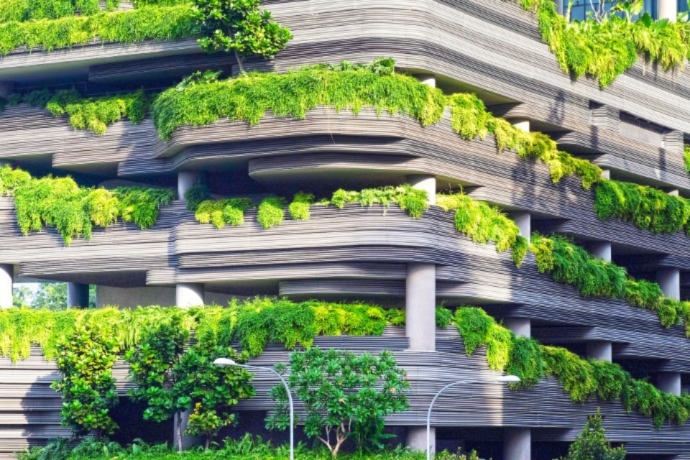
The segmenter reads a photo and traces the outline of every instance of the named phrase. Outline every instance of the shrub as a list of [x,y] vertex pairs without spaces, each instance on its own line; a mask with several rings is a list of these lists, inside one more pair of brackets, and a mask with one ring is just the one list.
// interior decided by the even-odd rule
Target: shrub
[[209,199],[211,194],[209,187],[201,181],[197,181],[185,192],[184,197],[187,203],[186,208],[188,211],[195,212],[198,208],[201,203]]
[[603,425],[603,418],[599,409],[596,414],[589,417],[581,433],[575,441],[569,446],[568,455],[561,460],[624,460],[626,455],[625,447],[612,448],[606,439]]
[[[290,360],[290,373],[288,379],[290,388],[302,401],[306,414],[304,421],[307,436],[317,439],[326,446],[335,458],[343,443],[352,436],[356,439],[359,448],[379,448],[383,435],[383,417],[404,410],[409,406],[404,391],[410,387],[405,378],[405,371],[399,368],[391,353],[386,351],[377,357],[366,353],[359,355],[340,350],[324,350],[314,347],[304,351],[292,352]],[[281,384],[270,392],[279,407],[267,419],[267,427],[275,429],[285,429],[289,427],[288,402],[285,389]],[[281,372],[285,372],[285,367],[280,367]]]
[[200,203],[196,208],[195,217],[198,222],[205,224],[210,223],[220,229],[227,225],[236,226],[241,226],[244,222],[244,215],[247,210],[252,207],[252,201],[246,198],[231,198],[219,200],[206,200]]
[[293,220],[308,220],[310,217],[310,206],[315,200],[312,194],[300,192],[294,195],[293,199],[288,208],[290,215]]
[[263,229],[268,229],[281,224],[284,219],[285,214],[284,209],[286,202],[282,197],[268,197],[263,200],[258,207],[257,215],[257,219]]

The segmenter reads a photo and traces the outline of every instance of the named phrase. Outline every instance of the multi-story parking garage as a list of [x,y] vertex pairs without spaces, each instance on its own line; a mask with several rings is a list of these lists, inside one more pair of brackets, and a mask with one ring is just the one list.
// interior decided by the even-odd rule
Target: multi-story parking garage
[[[637,379],[646,379],[668,394],[680,395],[690,384],[690,342],[680,321],[665,329],[656,312],[634,306],[627,299],[584,296],[568,283],[558,283],[540,269],[532,252],[518,268],[509,255],[456,232],[453,217],[435,205],[437,192],[462,189],[469,197],[498,207],[516,222],[522,236],[562,234],[593,256],[625,268],[630,276],[658,283],[666,299],[686,300],[690,263],[690,238],[682,231],[655,232],[635,224],[635,218],[602,220],[596,211],[596,188],[583,188],[581,178],[571,174],[555,182],[549,165],[507,151],[497,154],[495,136],[463,140],[455,133],[450,109],[428,127],[411,115],[364,107],[357,113],[322,105],[307,112],[305,119],[268,114],[255,125],[223,118],[200,126],[178,126],[167,139],[156,128],[150,112],[139,124],[125,118],[109,124],[103,134],[71,127],[67,118],[24,102],[7,104],[0,117],[0,161],[38,176],[70,174],[84,186],[144,185],[175,190],[177,200],[162,206],[156,224],[147,229],[121,222],[93,231],[92,239],[75,238],[68,247],[54,227],[22,234],[12,196],[0,198],[0,293],[4,307],[10,306],[13,281],[68,281],[70,305],[85,306],[89,285],[96,285],[98,306],[223,304],[233,296],[275,295],[298,299],[359,300],[407,309],[406,329],[388,328],[383,337],[319,337],[315,343],[353,350],[392,350],[412,382],[409,410],[386,421],[414,448],[424,449],[426,410],[434,392],[453,380],[492,378],[483,350],[467,357],[457,331],[434,329],[434,307],[480,306],[518,335],[568,349],[582,357],[616,363]],[[475,93],[491,113],[523,131],[546,133],[562,151],[598,166],[604,179],[648,186],[681,200],[690,194],[690,179],[684,159],[685,138],[690,138],[690,75],[687,70],[667,71],[641,60],[604,88],[593,78],[565,74],[542,37],[535,13],[512,1],[438,0],[278,0],[265,3],[278,22],[290,28],[295,38],[271,61],[249,59],[247,69],[278,73],[308,65],[349,61],[366,64],[382,56],[395,58],[395,69],[447,94]],[[547,377],[531,388],[516,391],[489,383],[459,386],[444,398],[432,418],[436,445],[477,447],[485,457],[512,459],[554,458],[578,435],[587,417],[601,407],[609,441],[625,445],[630,458],[690,458],[690,428],[666,421],[656,428],[650,417],[615,401],[574,402],[555,377]],[[192,31],[169,40],[142,38],[131,44],[98,39],[49,51],[22,46],[0,58],[0,93],[6,100],[38,90],[76,89],[83,98],[144,91],[155,96],[195,70],[214,69],[237,75],[233,58],[202,53]],[[198,222],[185,205],[185,192],[198,181],[206,184],[214,197],[249,196],[255,203],[272,194],[288,196],[301,190],[323,196],[341,188],[353,190],[406,183],[426,191],[430,207],[421,219],[412,219],[397,207],[314,207],[309,220],[288,219],[279,226],[264,230],[249,209],[243,226],[218,228]],[[35,349],[31,358],[14,364],[3,360],[0,375],[0,452],[8,453],[70,433],[60,425],[60,397],[49,388],[57,369]],[[269,410],[271,403],[263,393],[242,404],[241,410]],[[256,361],[268,363],[287,359],[287,351],[274,348]],[[662,5],[658,14],[676,16],[675,6]]]

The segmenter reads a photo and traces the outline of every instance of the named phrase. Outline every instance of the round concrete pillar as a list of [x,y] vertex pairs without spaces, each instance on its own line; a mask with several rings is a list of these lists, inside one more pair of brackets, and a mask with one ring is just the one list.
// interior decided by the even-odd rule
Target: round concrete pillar
[[530,132],[530,121],[529,119],[519,118],[516,118],[509,120],[512,125],[526,132]]
[[525,238],[530,242],[531,230],[531,214],[528,212],[511,212],[510,216],[518,227],[520,236]]
[[531,430],[528,428],[506,428],[504,434],[503,456],[504,460],[531,460]]
[[411,175],[406,177],[406,180],[413,188],[423,190],[427,193],[427,198],[430,205],[436,205],[436,190],[437,184],[436,177],[432,175]]
[[13,303],[13,279],[14,267],[11,265],[0,265],[0,308],[8,308],[12,307]]
[[612,362],[612,342],[602,341],[593,341],[586,344],[587,357],[601,361]]
[[416,263],[409,263],[407,267],[406,290],[406,334],[409,340],[409,349],[413,351],[435,351],[435,344],[436,328],[435,319],[436,297],[436,268],[434,264]]
[[662,391],[670,393],[679,396],[681,395],[681,374],[676,372],[665,372],[657,375],[657,387]]
[[183,308],[187,308],[195,306],[204,306],[204,288],[203,284],[187,283],[176,284],[176,306]]
[[504,326],[511,330],[517,337],[530,338],[531,336],[531,320],[526,318],[505,318],[503,322]]
[[678,12],[677,7],[677,0],[658,0],[657,3],[658,19],[667,19],[670,21],[676,21]]
[[74,308],[89,308],[89,284],[73,283],[67,283],[67,306]]
[[602,169],[601,176],[602,179],[607,179],[605,180],[611,179],[611,171],[608,169]]
[[661,288],[663,293],[665,296],[676,300],[680,300],[680,270],[676,268],[664,268],[657,271],[657,281]]
[[[406,445],[410,450],[415,451],[426,452],[427,434],[426,427],[409,427],[407,433]],[[433,455],[436,451],[435,445],[436,443],[436,431],[434,427],[431,427],[430,432],[430,450]]]
[[420,74],[422,75],[417,75],[416,78],[422,83],[428,86],[436,88],[436,79],[434,75],[432,74]]
[[593,257],[609,262],[613,261],[612,260],[612,244],[608,242],[597,242],[590,244],[590,252]]
[[184,195],[191,186],[200,179],[201,176],[199,172],[193,171],[179,171],[178,174],[178,199],[185,201]]
[[677,189],[670,189],[667,191],[668,195],[673,196],[679,197],[680,195],[679,190]]
[[562,15],[565,14],[564,8],[564,4],[563,0],[554,0],[554,1],[556,5],[557,12]]

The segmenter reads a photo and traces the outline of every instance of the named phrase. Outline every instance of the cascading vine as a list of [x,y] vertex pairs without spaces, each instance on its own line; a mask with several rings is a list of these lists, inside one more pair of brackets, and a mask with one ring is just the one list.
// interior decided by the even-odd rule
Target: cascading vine
[[[157,358],[155,348],[136,348],[153,331],[170,324],[187,341],[192,335],[200,342],[226,346],[235,341],[251,356],[260,356],[268,344],[279,344],[290,350],[298,346],[309,348],[317,336],[381,336],[387,325],[403,326],[405,322],[405,311],[364,304],[347,304],[312,301],[297,303],[286,299],[256,298],[242,302],[234,301],[227,307],[200,307],[189,309],[151,307],[134,309],[65,310],[57,311],[12,308],[0,311],[0,353],[15,360],[28,357],[31,344],[40,345],[47,359],[57,357],[65,378],[55,386],[66,398],[76,403],[63,406],[64,419],[78,431],[96,429],[108,434],[114,427],[108,411],[115,405],[113,380],[110,369],[116,358],[125,354],[140,366],[142,355],[148,364]],[[562,348],[541,345],[533,339],[519,338],[477,307],[459,307],[454,312],[440,306],[435,314],[437,327],[456,325],[468,354],[485,345],[488,365],[492,369],[518,375],[523,381],[512,389],[529,388],[550,375],[556,377],[573,401],[579,403],[591,400],[611,401],[620,399],[626,409],[652,418],[657,427],[668,421],[681,425],[687,420],[690,407],[690,395],[678,396],[662,392],[646,381],[634,379],[617,364],[584,359]],[[94,363],[85,374],[84,360]],[[99,416],[89,416],[89,411],[95,411]],[[83,350],[93,350],[83,356]],[[76,392],[64,394],[72,388]],[[138,369],[138,378],[144,377]]]

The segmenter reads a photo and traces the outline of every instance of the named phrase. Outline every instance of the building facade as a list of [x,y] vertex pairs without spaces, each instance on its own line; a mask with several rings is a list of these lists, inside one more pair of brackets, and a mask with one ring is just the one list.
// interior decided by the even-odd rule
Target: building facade
[[[175,189],[178,199],[161,209],[157,223],[147,230],[120,222],[66,246],[54,228],[23,235],[18,225],[13,197],[0,197],[0,298],[10,307],[13,283],[35,280],[69,282],[69,304],[85,306],[90,285],[97,285],[98,306],[223,304],[233,296],[275,295],[298,299],[360,300],[407,309],[407,326],[376,338],[318,338],[316,344],[359,350],[391,349],[411,380],[410,411],[390,417],[388,423],[411,447],[424,450],[426,411],[435,391],[454,380],[490,380],[499,374],[489,369],[483,350],[467,357],[457,332],[434,328],[435,306],[479,305],[518,335],[563,347],[583,357],[617,363],[636,378],[649,380],[665,392],[679,395],[690,386],[690,344],[680,324],[662,328],[656,312],[633,307],[623,299],[585,298],[574,288],[540,272],[531,253],[518,269],[509,255],[456,234],[452,217],[435,206],[436,192],[461,188],[470,197],[497,206],[513,219],[526,239],[534,232],[566,235],[596,258],[615,262],[637,278],[658,282],[667,298],[686,300],[689,293],[690,241],[684,233],[657,234],[620,220],[601,220],[596,214],[593,193],[572,176],[554,183],[547,165],[505,152],[497,154],[493,136],[464,142],[452,131],[450,114],[428,128],[408,116],[379,113],[365,106],[359,114],[319,106],[302,120],[269,115],[255,126],[224,119],[201,127],[182,126],[164,141],[148,115],[139,125],[126,120],[112,123],[102,135],[76,128],[42,108],[22,104],[7,107],[0,115],[0,160],[37,175],[69,173],[84,185],[140,184]],[[668,72],[640,61],[605,88],[586,76],[576,79],[563,72],[540,33],[535,14],[508,0],[282,0],[266,2],[277,21],[291,29],[295,38],[271,62],[252,58],[245,64],[249,70],[282,72],[301,66],[344,61],[366,63],[384,55],[394,57],[397,69],[447,93],[474,92],[491,112],[523,130],[543,132],[558,143],[560,149],[600,166],[605,177],[653,187],[675,196],[690,196],[690,180],[683,156],[685,139],[690,138],[690,72]],[[457,387],[441,400],[431,419],[436,446],[478,448],[482,456],[512,460],[551,458],[564,452],[580,431],[587,417],[601,407],[609,441],[626,446],[629,458],[690,458],[690,427],[666,423],[656,429],[649,416],[626,411],[620,401],[573,403],[556,378],[548,377],[530,389],[514,391],[500,385],[477,382]],[[202,68],[237,74],[233,58],[202,53],[194,37],[172,40],[145,40],[132,44],[94,40],[80,46],[43,50],[15,49],[0,59],[0,97],[34,90],[76,88],[85,96],[116,94],[141,88],[154,92],[176,85],[182,77]],[[245,225],[220,229],[198,223],[185,207],[184,193],[197,181],[204,181],[216,196],[254,196],[302,191],[316,193],[408,183],[427,192],[431,207],[423,219],[413,220],[395,206],[385,211],[355,207],[315,209],[309,221],[291,221],[264,231],[248,210]],[[60,398],[48,387],[58,371],[35,350],[30,360],[0,364],[0,456],[70,433],[60,425]],[[268,411],[272,405],[264,391],[241,405],[243,411]],[[287,351],[274,349],[255,362],[268,364],[288,357]],[[124,383],[125,366],[117,365],[116,373]],[[668,15],[666,9],[653,5],[654,15]]]

